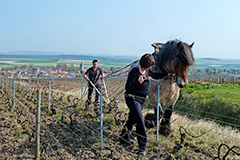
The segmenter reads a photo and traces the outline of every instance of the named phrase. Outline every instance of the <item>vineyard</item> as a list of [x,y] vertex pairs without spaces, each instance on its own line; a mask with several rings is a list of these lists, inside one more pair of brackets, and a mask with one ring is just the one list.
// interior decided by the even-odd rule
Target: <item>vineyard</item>
[[229,84],[240,85],[240,79],[239,77],[229,76],[217,75],[219,76],[203,75],[205,76],[200,75],[202,76],[188,76],[189,83],[205,83],[222,84]]
[[[206,93],[200,93],[206,86],[202,85],[192,84],[182,90],[180,99],[175,108],[171,123],[173,131],[169,137],[164,137],[160,135],[156,141],[156,127],[147,130],[148,139],[147,152],[147,157],[140,157],[137,155],[138,147],[137,145],[124,146],[119,143],[119,136],[128,115],[128,110],[125,104],[123,94],[126,78],[106,78],[106,85],[110,101],[109,105],[103,102],[103,143],[101,143],[101,128],[100,103],[97,108],[93,106],[85,108],[87,82],[81,78],[63,79],[7,79],[2,78],[0,89],[0,130],[1,134],[0,141],[0,159],[34,159],[37,150],[36,139],[36,132],[37,124],[36,115],[38,102],[41,100],[40,106],[41,110],[40,125],[40,159],[139,159],[229,159],[240,159],[240,135],[239,131],[240,127],[240,112],[239,101],[234,102],[229,105],[232,109],[225,115],[226,107],[232,100],[223,103],[223,108],[217,112],[217,108],[210,109],[206,106],[210,106],[214,104],[204,102],[205,106],[202,109],[199,103],[199,99],[195,99],[197,94],[201,100],[204,98],[199,95]],[[144,115],[153,112],[148,102],[145,104]],[[208,89],[216,89],[223,90],[223,88],[208,84]],[[236,84],[231,86],[238,94],[239,88]],[[136,134],[133,130],[132,137],[136,138]],[[201,108],[198,111],[194,107]],[[235,94],[229,96],[234,98]],[[229,86],[222,86],[228,89]],[[40,92],[40,96],[36,94]],[[192,107],[193,110],[188,110]]]

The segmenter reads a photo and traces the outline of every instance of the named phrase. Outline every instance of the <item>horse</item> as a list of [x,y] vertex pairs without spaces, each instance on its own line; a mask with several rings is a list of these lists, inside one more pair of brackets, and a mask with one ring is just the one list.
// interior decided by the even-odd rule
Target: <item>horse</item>
[[[155,114],[149,117],[150,114],[145,116],[145,123],[146,127],[150,126],[147,120],[155,120],[154,123],[156,123],[157,107],[159,105],[159,110],[162,117],[160,126],[159,133],[165,136],[169,135],[171,130],[170,121],[173,109],[179,97],[180,92],[180,88],[186,86],[188,82],[187,78],[187,74],[189,66],[193,65],[195,60],[193,55],[192,48],[194,44],[189,45],[179,40],[171,40],[164,44],[160,43],[153,43],[152,45],[156,51],[153,54],[156,63],[151,67],[149,71],[149,76],[153,78],[151,78],[149,87],[148,92],[148,98],[151,104],[156,108],[154,110]],[[161,104],[157,105],[157,96],[158,84],[160,87],[160,92],[159,97],[160,101],[166,98],[167,102],[167,106],[164,112],[162,108]],[[139,64],[135,63],[129,68],[132,68]]]

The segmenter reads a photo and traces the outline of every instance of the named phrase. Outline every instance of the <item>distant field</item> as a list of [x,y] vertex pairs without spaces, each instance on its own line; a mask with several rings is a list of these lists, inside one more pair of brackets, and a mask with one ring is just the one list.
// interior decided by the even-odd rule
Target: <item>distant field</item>
[[0,63],[1,68],[2,67],[6,66],[10,66],[12,64],[4,63]]
[[[87,67],[91,66],[91,63],[93,59],[98,59],[100,63],[99,64],[100,67],[109,68],[113,67],[117,68],[119,67],[123,67],[136,60],[137,58],[136,59],[132,58],[126,59],[128,58],[112,57],[99,57],[95,56],[73,55],[58,55],[60,56],[52,55],[34,55],[36,56],[31,55],[19,56],[21,55],[15,56],[6,56],[0,55],[0,67],[4,67],[12,65],[14,66],[19,65],[28,65],[32,64],[35,66],[42,66],[53,67],[60,63],[65,63],[69,65],[79,66],[82,61],[85,67]],[[197,68],[216,67],[214,68],[230,69],[228,68],[235,69],[240,69],[240,60],[235,60],[215,59],[204,58],[200,59],[196,59],[195,63],[192,67]]]
[[232,60],[222,59],[224,60],[218,59],[196,59],[195,65],[194,66],[198,68],[201,67],[199,68],[205,67],[209,67],[224,68],[224,69],[226,68],[239,69],[240,67],[240,60]]
[[[76,67],[78,67],[82,61],[85,67],[89,67],[92,65],[92,61],[90,60],[66,60],[62,59],[58,60],[44,59],[38,59],[14,58],[3,58],[5,59],[0,59],[0,67],[6,67],[13,66],[26,65],[28,66],[32,64],[35,66],[44,67],[42,66],[49,67],[53,67],[60,63],[64,63],[68,65],[73,65]],[[104,60],[100,61],[99,62],[99,66],[102,67],[106,68],[117,67],[122,67],[127,65],[131,62],[113,62],[109,60],[104,61]]]
[[24,60],[20,59],[15,61],[17,63],[33,63],[31,64],[36,63],[56,63],[59,61],[57,60],[39,60],[25,59]]

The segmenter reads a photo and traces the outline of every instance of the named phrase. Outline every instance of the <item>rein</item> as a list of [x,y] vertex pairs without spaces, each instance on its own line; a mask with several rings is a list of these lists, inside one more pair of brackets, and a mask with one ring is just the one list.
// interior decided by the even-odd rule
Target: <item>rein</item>
[[[118,71],[113,72],[109,75],[106,76],[106,78],[109,78],[113,76],[113,74],[114,74],[130,66],[138,61],[139,60],[137,60],[133,62],[120,69],[116,70]],[[128,71],[128,70],[124,72],[122,73],[124,73]]]

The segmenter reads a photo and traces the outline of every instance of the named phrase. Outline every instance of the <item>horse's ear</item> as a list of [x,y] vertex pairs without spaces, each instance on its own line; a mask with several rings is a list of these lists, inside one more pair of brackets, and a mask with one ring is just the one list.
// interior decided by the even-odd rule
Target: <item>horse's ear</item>
[[183,47],[182,42],[178,42],[177,45],[177,49],[178,51]]
[[188,46],[191,48],[192,48],[194,44],[194,42],[190,45]]

